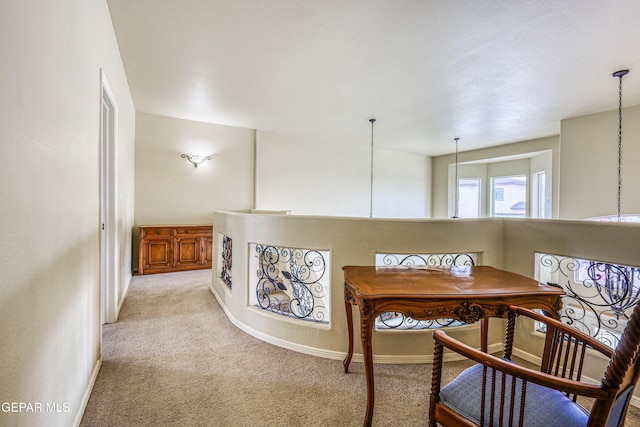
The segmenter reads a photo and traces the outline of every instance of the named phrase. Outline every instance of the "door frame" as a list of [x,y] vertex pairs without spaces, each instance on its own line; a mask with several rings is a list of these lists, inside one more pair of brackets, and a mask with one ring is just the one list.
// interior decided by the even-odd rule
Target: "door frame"
[[100,288],[101,324],[116,322],[118,317],[119,281],[117,214],[118,210],[117,187],[117,146],[116,142],[117,130],[117,115],[118,107],[107,79],[104,70],[101,69],[100,112],[100,216],[99,220],[100,240]]

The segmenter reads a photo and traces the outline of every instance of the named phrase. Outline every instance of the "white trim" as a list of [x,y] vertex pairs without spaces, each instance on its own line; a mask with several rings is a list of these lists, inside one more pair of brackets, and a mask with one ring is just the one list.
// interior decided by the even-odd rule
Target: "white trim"
[[253,184],[252,193],[252,210],[255,210],[257,207],[257,193],[258,181],[257,174],[258,169],[257,160],[258,153],[257,140],[257,129],[253,129],[253,168],[252,172],[253,174],[252,180]]
[[[343,360],[346,356],[346,352],[328,350],[295,343],[270,336],[247,325],[241,322],[233,316],[231,312],[227,310],[222,300],[217,293],[212,284],[209,289],[228,318],[234,325],[251,336],[273,345],[308,355],[335,360]],[[373,355],[374,363],[389,364],[402,364],[433,363],[433,354],[417,355]],[[444,362],[463,360],[466,358],[454,353],[446,353],[443,358]],[[502,342],[489,346],[490,353],[501,351],[503,348]],[[363,356],[359,353],[353,353],[352,362],[363,362]]]
[[[541,358],[540,357],[524,351],[514,348],[512,352],[514,356],[518,357],[526,361],[540,366],[541,362]],[[637,408],[640,408],[640,397],[638,397],[634,394],[630,401],[630,405]],[[582,376],[584,382],[590,384],[600,384],[600,381],[594,379],[587,376]]]
[[536,365],[540,366],[542,359],[539,357],[530,353],[520,350],[516,348],[513,348],[512,352],[513,356],[515,356],[524,360],[530,363],[536,364]]
[[123,304],[128,292],[131,282],[132,278],[131,278],[124,289],[123,290],[122,294],[122,298],[120,299],[117,307],[116,318],[117,319],[122,308]]
[[214,287],[211,285],[209,289],[226,315],[229,320],[237,327],[248,334],[254,337],[271,344],[287,349],[305,354],[331,359],[339,360],[344,359],[346,353],[328,350],[292,343],[288,341],[273,337],[256,330],[253,328],[241,322],[233,316],[231,312],[227,310],[222,299],[218,295]]
[[[100,69],[100,146],[101,159],[100,164],[100,200],[101,206],[100,211],[99,230],[104,222],[105,232],[100,231],[100,237],[105,239],[104,249],[107,257],[100,256],[101,269],[105,269],[105,280],[104,299],[100,304],[105,317],[100,322],[111,323],[117,321],[121,304],[124,298],[120,299],[119,291],[120,285],[119,247],[118,214],[118,169],[117,152],[118,106],[103,69]],[[102,111],[105,101],[111,106],[111,119],[112,127],[109,131],[109,141],[103,141],[102,125],[104,125]],[[103,179],[106,179],[106,193],[104,202],[102,193]],[[106,203],[105,218],[102,218],[103,210],[102,202]],[[104,246],[101,242],[100,251],[102,252]],[[102,170],[105,163],[108,170]],[[101,283],[101,296],[103,291]],[[102,156],[106,156],[106,161]]]
[[246,310],[257,314],[255,315],[264,316],[282,322],[304,327],[314,328],[322,330],[330,330],[333,328],[329,322],[320,322],[309,320],[302,320],[298,318],[281,314],[265,309],[258,307],[255,305],[249,305]]
[[[540,366],[542,362],[541,357],[532,354],[518,349],[514,348],[512,353],[515,356],[535,365]],[[584,375],[583,374],[582,378],[586,383],[591,384],[600,384],[600,381]]]
[[102,358],[101,356],[96,362],[94,366],[89,384],[87,386],[83,395],[81,403],[75,416],[73,422],[73,426],[77,427],[80,426],[83,416],[94,386],[102,364]]

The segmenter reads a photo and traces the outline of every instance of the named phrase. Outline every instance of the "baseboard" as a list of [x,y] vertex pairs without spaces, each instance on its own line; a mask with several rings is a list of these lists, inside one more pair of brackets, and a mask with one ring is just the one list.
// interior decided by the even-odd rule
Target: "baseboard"
[[98,374],[100,370],[102,362],[101,356],[96,362],[93,369],[90,382],[85,390],[78,412],[76,414],[73,424],[74,427],[79,427],[94,386],[97,379]]
[[[83,395],[80,407],[74,419],[73,427],[79,427],[87,405],[90,397],[102,364],[102,354],[100,354],[98,359],[95,364],[92,372],[91,379]],[[124,288],[122,297],[119,302],[117,309],[115,323],[117,320],[131,283],[133,277],[129,277],[126,287]],[[101,346],[102,348],[102,337],[100,337]],[[102,326],[100,330],[102,334]]]
[[119,302],[118,304],[117,311],[115,314],[115,321],[117,322],[118,318],[119,320],[119,315],[125,299],[129,290],[133,276],[130,276],[128,281],[122,293],[122,297]]
[[[222,301],[212,284],[210,290],[229,320],[237,327],[246,333],[256,338],[273,345],[304,354],[335,360],[343,360],[346,356],[346,352],[328,350],[294,343],[270,336],[247,325],[235,318],[222,302]],[[389,364],[428,364],[433,362],[433,354],[417,355],[379,355],[373,354],[374,363]],[[444,362],[464,360],[465,358],[455,353],[445,352],[443,358]],[[500,352],[503,348],[502,342],[489,346],[489,353]],[[354,353],[352,357],[353,362],[363,362],[363,357],[361,353]]]
[[277,338],[268,335],[256,330],[249,326],[241,322],[233,316],[231,312],[228,310],[212,285],[208,287],[229,320],[237,327],[246,333],[261,340],[277,346],[301,353],[330,359],[339,360],[344,359],[345,353],[320,349],[313,347],[296,344]]
[[[513,348],[513,355],[531,363],[537,364],[539,366],[541,363],[541,358],[527,352]],[[630,405],[637,408],[640,408],[640,398],[634,394],[631,398]],[[586,383],[599,384],[601,381],[589,377],[583,377]]]
[[535,364],[540,365],[542,359],[539,357],[530,353],[514,348],[512,352],[513,355],[526,361]]

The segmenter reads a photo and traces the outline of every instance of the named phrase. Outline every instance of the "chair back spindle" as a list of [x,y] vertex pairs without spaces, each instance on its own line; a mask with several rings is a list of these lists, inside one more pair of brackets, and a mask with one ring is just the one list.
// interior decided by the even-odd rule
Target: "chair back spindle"
[[[529,425],[565,425],[589,427],[621,427],[624,423],[630,399],[640,376],[640,306],[636,305],[622,335],[618,347],[614,350],[593,338],[559,321],[527,309],[511,306],[507,314],[503,360],[473,348],[449,337],[442,331],[434,331],[434,362],[429,413],[429,427],[445,426],[475,425],[493,427],[523,427]],[[545,341],[539,370],[522,367],[510,360],[513,350],[517,316],[527,317],[544,325]],[[463,372],[447,386],[441,387],[443,352],[445,347],[478,363]],[[589,352],[599,353],[610,359],[600,384],[582,382],[585,364]],[[590,412],[585,411],[579,404],[579,396],[593,402]],[[541,403],[546,411],[529,409],[535,407],[540,408]]]

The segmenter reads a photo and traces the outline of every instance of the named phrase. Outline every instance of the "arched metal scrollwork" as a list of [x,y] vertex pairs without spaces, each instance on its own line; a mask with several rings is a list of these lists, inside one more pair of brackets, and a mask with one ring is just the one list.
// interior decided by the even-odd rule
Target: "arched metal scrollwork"
[[[475,265],[477,258],[477,254],[471,253],[463,253],[461,254],[389,254],[379,255],[378,259],[385,265],[389,266],[400,265],[450,266],[471,266]],[[390,329],[405,330],[414,329],[416,330],[458,326],[464,325],[466,323],[455,319],[446,318],[427,320],[417,320],[398,312],[388,312],[380,315],[376,320],[375,324],[377,329]]]
[[324,255],[319,251],[294,248],[287,248],[265,245],[255,245],[255,250],[258,260],[256,296],[258,306],[263,309],[287,316],[324,323],[328,322],[328,296],[323,282],[327,269],[327,265]]
[[465,254],[424,254],[420,255],[414,254],[405,255],[393,254],[387,254],[383,255],[382,260],[383,264],[391,266],[396,265],[414,265],[437,266],[471,266],[475,265],[475,254],[463,253]]
[[232,287],[231,269],[232,267],[232,239],[224,234],[222,237],[221,259],[220,278],[227,286],[230,290]]
[[616,347],[622,330],[628,319],[628,313],[640,299],[640,268],[612,264],[598,261],[584,260],[547,254],[537,254],[539,270],[545,273],[543,279],[551,284],[559,285],[567,292],[563,299],[563,308],[560,315],[564,322],[612,347]]

